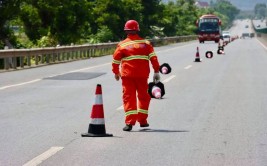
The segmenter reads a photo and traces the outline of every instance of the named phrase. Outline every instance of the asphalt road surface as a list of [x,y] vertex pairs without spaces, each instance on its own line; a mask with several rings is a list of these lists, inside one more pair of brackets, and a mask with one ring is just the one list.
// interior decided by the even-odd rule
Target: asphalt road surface
[[[178,166],[267,166],[267,47],[262,44],[255,38],[247,38],[234,40],[224,48],[225,54],[216,55],[218,45],[213,42],[207,42],[200,44],[196,41],[176,44],[155,48],[160,63],[169,63],[173,71],[167,75],[161,75],[161,80],[165,86],[166,93],[162,99],[152,99],[149,112],[149,119],[150,127],[144,129],[136,125],[131,132],[123,132],[124,122],[124,112],[122,108],[122,94],[121,81],[115,81],[114,76],[111,71],[112,56],[91,59],[10,72],[0,73],[0,166],[31,166],[35,165],[50,166]],[[86,133],[90,122],[90,116],[95,99],[96,84],[101,84],[104,108],[106,132],[113,134],[113,137],[81,137],[81,133]],[[244,26],[248,23],[244,20],[236,22],[234,26],[230,31],[232,35],[239,35],[248,30]],[[202,62],[194,62],[197,48],[198,46]],[[214,51],[214,56],[210,59],[205,57],[205,51]],[[149,80],[152,81],[152,72]]]

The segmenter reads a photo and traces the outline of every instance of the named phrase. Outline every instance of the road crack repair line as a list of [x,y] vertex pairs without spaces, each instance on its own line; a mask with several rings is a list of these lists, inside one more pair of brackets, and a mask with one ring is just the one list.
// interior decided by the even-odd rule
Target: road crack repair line
[[[101,67],[107,65],[111,65],[111,63],[106,63],[104,64],[103,64],[95,66],[85,68],[74,70],[59,74],[55,75],[51,75],[47,77],[44,77],[47,78],[49,78],[62,75],[72,73],[81,71],[88,70],[95,68]],[[2,90],[14,87],[25,85],[37,82],[43,80],[44,78],[41,78],[37,79],[29,81],[16,84],[4,86],[2,87],[0,87],[0,90]]]

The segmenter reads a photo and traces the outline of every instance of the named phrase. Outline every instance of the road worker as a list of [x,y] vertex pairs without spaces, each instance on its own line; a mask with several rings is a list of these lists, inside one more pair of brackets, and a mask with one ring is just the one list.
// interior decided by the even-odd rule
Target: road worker
[[123,131],[131,131],[137,120],[141,127],[148,127],[149,125],[147,121],[148,115],[148,111],[151,98],[148,92],[148,81],[150,70],[150,65],[149,60],[151,63],[154,71],[153,80],[158,83],[160,80],[159,70],[160,66],[156,55],[153,47],[149,41],[145,40],[138,35],[139,30],[140,31],[138,22],[134,20],[130,20],[125,23],[124,30],[127,35],[127,38],[119,43],[113,55],[112,70],[115,75],[115,78],[117,81],[122,80],[123,97],[123,103],[125,114],[125,123],[126,125],[123,129]]

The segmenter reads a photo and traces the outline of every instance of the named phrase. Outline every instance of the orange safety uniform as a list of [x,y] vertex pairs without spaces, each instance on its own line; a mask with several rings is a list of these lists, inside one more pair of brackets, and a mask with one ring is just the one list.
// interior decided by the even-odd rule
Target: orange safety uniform
[[[123,104],[125,112],[125,123],[129,125],[135,125],[137,120],[141,125],[147,124],[148,110],[151,98],[148,92],[148,79],[150,71],[150,66],[149,61],[150,61],[155,72],[159,72],[159,68],[160,68],[158,60],[153,48],[149,41],[145,40],[136,34],[128,34],[126,39],[118,44],[116,49],[113,55],[112,70],[114,74],[121,74],[122,83],[123,91]],[[121,70],[119,69],[121,64]],[[138,104],[136,103],[138,98]]]

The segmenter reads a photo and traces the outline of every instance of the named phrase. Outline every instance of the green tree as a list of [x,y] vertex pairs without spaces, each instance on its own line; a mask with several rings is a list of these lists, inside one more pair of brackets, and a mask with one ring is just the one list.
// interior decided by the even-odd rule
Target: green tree
[[85,0],[75,0],[71,1],[65,0],[55,0],[51,1],[41,0],[29,0],[24,2],[21,6],[22,12],[20,16],[25,26],[25,32],[30,39],[36,43],[44,36],[48,37],[53,39],[48,41],[53,41],[57,42],[61,44],[66,44],[78,42],[87,32],[90,27],[88,23],[88,18],[90,14],[89,9],[89,3]]
[[174,2],[170,2],[166,5],[165,6],[164,12],[164,16],[161,22],[162,22],[162,26],[164,27],[164,33],[168,36],[172,36],[179,35],[179,36],[183,35],[187,35],[194,34],[196,30],[195,22],[196,22],[198,14],[198,10],[194,4],[196,2],[193,0],[177,0]]
[[241,11],[234,6],[227,0],[220,0],[219,2],[218,0],[214,7],[214,9],[215,11],[220,13],[228,17],[230,22],[232,22],[235,18],[235,16]]
[[166,36],[175,36],[177,31],[177,24],[179,24],[179,8],[175,3],[171,1],[166,5],[165,6],[163,11],[164,15],[163,19],[160,21],[160,25],[165,28],[163,30],[163,31]]
[[260,4],[256,4],[254,8],[254,12],[256,16],[256,17],[261,18],[265,18],[267,13],[267,9],[266,4],[264,4],[258,3]]
[[163,4],[159,3],[162,1],[160,0],[151,0],[149,1],[145,0],[141,0],[142,10],[141,12],[142,16],[141,24],[140,26],[142,30],[141,33],[144,36],[152,37],[156,35],[156,36],[159,35],[159,31],[157,31],[161,28],[158,28],[161,19],[162,21],[163,17],[163,12],[164,8]]
[[8,40],[14,37],[8,23],[10,20],[15,19],[18,15],[20,11],[20,0],[0,0],[0,47],[4,47],[3,46],[7,39]]
[[[212,4],[211,8],[205,9],[196,8],[194,4],[196,0],[182,0],[170,1],[166,4],[159,0],[71,0],[55,0],[51,1],[45,0],[0,0],[0,42],[7,38],[12,39],[12,34],[8,26],[15,20],[18,22],[23,22],[25,32],[28,37],[35,45],[44,46],[52,46],[58,43],[63,44],[91,42],[100,42],[117,41],[123,39],[125,35],[123,28],[126,21],[132,19],[139,21],[141,36],[147,37],[185,35],[193,34],[196,30],[195,22],[200,15],[209,13],[213,13],[219,16],[222,20],[224,27],[235,18],[235,16],[239,11],[228,0],[212,0]],[[263,9],[257,7],[257,13],[264,14]]]
[[57,40],[61,44],[68,44],[73,42],[74,43],[78,41],[82,38],[86,36],[90,30],[90,25],[88,21],[89,16],[90,18],[90,13],[89,11],[90,7],[89,3],[86,2],[86,0],[78,0],[74,1],[64,0],[60,0],[60,5],[57,9],[56,11],[55,18],[53,21],[51,29],[51,33]]
[[24,28],[25,32],[29,39],[35,43],[36,43],[38,39],[42,37],[42,35],[46,35],[48,33],[46,32],[42,32],[45,31],[43,27],[42,29],[42,22],[40,18],[38,13],[38,9],[33,6],[34,5],[28,5],[30,4],[23,3],[21,7],[21,11],[20,18],[22,21],[24,25]]
[[162,10],[163,12],[163,6],[160,2],[160,0],[149,0],[151,1],[143,0],[116,0],[118,1],[110,0],[98,0],[93,2],[93,10],[92,14],[94,19],[90,23],[92,27],[92,31],[95,35],[101,27],[106,26],[111,31],[114,36],[112,40],[119,40],[125,37],[125,33],[123,32],[123,28],[126,21],[132,19],[137,20],[141,29],[140,34],[143,36],[154,36],[157,30],[153,27],[158,26],[160,21],[163,17]]

